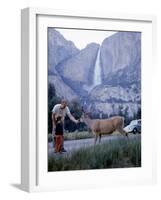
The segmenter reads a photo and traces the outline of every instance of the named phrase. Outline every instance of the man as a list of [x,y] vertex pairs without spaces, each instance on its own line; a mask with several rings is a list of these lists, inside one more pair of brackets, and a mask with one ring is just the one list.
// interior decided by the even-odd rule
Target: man
[[[62,122],[64,123],[65,116],[66,116],[67,114],[71,121],[72,121],[77,124],[79,121],[80,120],[76,120],[72,115],[70,112],[70,111],[67,105],[67,100],[63,99],[61,102],[61,104],[56,104],[52,110],[52,130],[53,130],[52,132],[54,140],[54,144],[55,142],[55,136],[56,120],[58,116],[61,116],[62,118]],[[66,152],[66,150],[64,148],[64,144],[62,144],[61,152],[62,150],[62,152]]]

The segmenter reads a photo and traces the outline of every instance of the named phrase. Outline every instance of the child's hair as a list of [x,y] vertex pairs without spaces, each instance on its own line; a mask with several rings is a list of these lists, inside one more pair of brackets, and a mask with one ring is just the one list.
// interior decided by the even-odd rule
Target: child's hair
[[56,119],[56,123],[60,122],[62,119],[61,115],[60,117],[59,115]]

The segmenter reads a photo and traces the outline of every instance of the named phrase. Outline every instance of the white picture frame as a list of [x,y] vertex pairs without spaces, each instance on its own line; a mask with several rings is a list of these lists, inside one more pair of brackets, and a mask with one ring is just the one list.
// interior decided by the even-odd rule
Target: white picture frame
[[[22,189],[29,192],[38,191],[51,191],[67,189],[92,188],[121,185],[152,184],[156,182],[156,161],[155,134],[153,134],[153,138],[150,137],[150,132],[154,121],[153,116],[153,109],[152,97],[147,96],[152,89],[149,83],[149,78],[153,79],[152,67],[155,67],[156,35],[156,20],[155,16],[149,15],[115,14],[98,12],[94,13],[87,12],[58,10],[39,8],[26,8],[22,10],[21,21],[21,45],[22,49],[21,58],[21,185]],[[47,135],[43,136],[39,133],[47,127],[37,120],[41,120],[46,119],[39,116],[46,111],[39,106],[48,102],[43,97],[45,93],[45,86],[43,86],[47,79],[47,69],[42,67],[41,63],[45,64],[46,58],[40,61],[38,57],[42,55],[48,56],[44,54],[44,48],[46,51],[45,43],[39,44],[40,37],[44,37],[43,27],[45,28],[51,23],[61,23],[61,26],[68,26],[72,27],[76,24],[81,27],[86,27],[93,26],[98,29],[104,27],[109,20],[114,30],[143,31],[143,48],[148,50],[143,51],[142,74],[144,75],[142,84],[143,112],[143,132],[147,132],[142,137],[142,157],[143,166],[139,169],[120,169],[116,170],[110,169],[110,174],[108,170],[101,170],[66,172],[54,172],[53,174],[46,172],[47,154],[46,155],[47,150],[46,146],[48,142],[44,140]],[[53,182],[57,178],[57,185]],[[43,88],[40,93],[39,88]],[[53,19],[57,19],[59,21],[54,21]],[[62,22],[66,19],[65,23]]]

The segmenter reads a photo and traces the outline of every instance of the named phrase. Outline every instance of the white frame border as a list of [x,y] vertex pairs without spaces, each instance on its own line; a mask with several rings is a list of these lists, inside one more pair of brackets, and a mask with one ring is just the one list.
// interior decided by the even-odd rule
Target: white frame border
[[[36,102],[37,90],[37,79],[36,58],[37,54],[36,47],[36,39],[37,41],[36,32],[36,16],[40,14],[41,15],[64,16],[68,17],[83,18],[91,19],[91,18],[100,20],[107,19],[118,20],[133,21],[152,22],[153,31],[152,46],[153,54],[153,62],[154,64],[156,53],[156,17],[151,15],[114,14],[110,13],[87,12],[77,11],[58,10],[39,8],[26,8],[22,10],[21,15],[21,64],[22,68],[21,69],[21,136],[22,134],[21,141],[21,188],[26,191],[32,192],[33,191],[51,191],[55,188],[44,188],[40,187],[37,183],[37,138],[37,129],[36,125],[37,115],[37,106]],[[154,143],[153,146],[153,178],[152,182],[155,183],[156,181],[156,151]]]

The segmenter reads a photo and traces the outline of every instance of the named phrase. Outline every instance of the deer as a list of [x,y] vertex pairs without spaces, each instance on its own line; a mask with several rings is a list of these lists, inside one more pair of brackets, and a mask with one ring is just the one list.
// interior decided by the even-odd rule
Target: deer
[[83,111],[83,113],[80,119],[80,122],[84,122],[90,130],[91,130],[95,137],[94,142],[95,145],[99,136],[99,144],[101,141],[101,136],[104,135],[109,135],[113,133],[114,131],[118,131],[121,135],[126,136],[128,139],[128,133],[123,129],[124,127],[124,117],[119,116],[115,116],[110,118],[104,119],[91,119],[88,114]]

